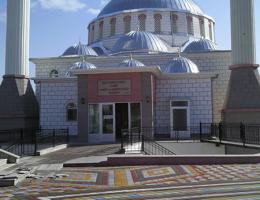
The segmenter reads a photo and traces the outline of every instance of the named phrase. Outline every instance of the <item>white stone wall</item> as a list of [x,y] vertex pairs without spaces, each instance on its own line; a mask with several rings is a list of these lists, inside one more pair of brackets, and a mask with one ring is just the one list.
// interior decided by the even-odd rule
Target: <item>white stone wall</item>
[[[100,41],[98,37],[99,29],[99,22],[104,20],[104,32],[102,40],[110,40],[110,27],[111,29],[110,21],[112,18],[116,18],[116,31],[115,36],[119,36],[124,33],[124,27],[123,18],[127,15],[131,16],[131,31],[136,31],[138,24],[138,17],[141,13],[146,15],[146,32],[155,32],[155,25],[154,14],[161,14],[162,18],[162,27],[161,25],[162,34],[159,35],[164,39],[170,44],[171,46],[173,42],[175,46],[179,46],[181,41],[187,41],[183,39],[175,38],[172,42],[171,30],[172,32],[171,23],[171,14],[173,12],[167,11],[153,11],[147,10],[149,11],[136,12],[126,13],[122,13],[112,16],[105,18],[99,19],[90,24],[95,24],[95,35],[94,39],[91,38],[89,39],[90,43],[88,44],[92,44],[98,41]],[[194,37],[201,38],[200,27],[199,22],[199,18],[203,18],[205,22],[205,34],[207,39],[209,39],[208,26],[208,22],[212,20],[202,16],[198,16],[189,14],[189,16],[192,16],[193,20]],[[178,36],[181,36],[187,38],[188,35],[187,30],[187,20],[186,18],[188,14],[180,12],[174,12],[178,17],[178,21],[177,24],[179,32]],[[90,31],[89,38],[91,35],[92,29]],[[88,27],[91,28],[91,26]]]
[[75,79],[71,80],[63,81],[52,80],[54,81],[41,82],[40,86],[40,93],[38,98],[40,99],[40,126],[44,129],[64,129],[69,128],[70,135],[77,135],[77,121],[71,122],[67,121],[67,117],[66,108],[67,104],[72,102],[77,104],[77,83]]
[[211,83],[211,79],[168,79],[162,80],[157,80],[156,87],[157,87],[156,94],[156,118],[155,122],[157,127],[170,126],[170,101],[175,100],[186,100],[190,102],[190,126],[198,126],[200,122],[209,123],[207,122],[212,122],[212,106]]
[[[223,107],[230,74],[229,67],[231,64],[231,51],[220,51],[216,52],[203,53],[191,54],[181,54],[187,57],[193,61],[198,65],[200,72],[210,72],[218,74],[217,78],[213,80],[213,99],[214,121],[218,123],[221,119],[221,111]],[[52,69],[56,69],[62,77],[74,62],[80,61],[80,58],[55,58],[57,59],[45,60],[37,61],[36,72],[36,77],[43,78],[49,77],[49,74]],[[152,54],[148,55],[147,54],[143,55],[134,55],[134,59],[136,59],[142,62],[148,66],[153,66],[158,65],[162,67],[173,58],[177,56],[176,54]],[[116,67],[124,60],[129,58],[129,55],[117,55],[119,56],[95,57],[91,57],[87,58],[87,61],[94,64],[98,67]]]

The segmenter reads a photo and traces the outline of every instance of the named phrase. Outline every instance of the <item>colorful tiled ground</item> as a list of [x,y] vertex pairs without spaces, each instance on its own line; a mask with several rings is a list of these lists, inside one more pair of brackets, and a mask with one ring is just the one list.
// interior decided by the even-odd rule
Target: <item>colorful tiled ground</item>
[[[190,200],[192,196],[201,195],[230,193],[230,199],[234,199],[231,193],[247,191],[247,194],[241,193],[242,196],[248,195],[244,199],[260,199],[260,165],[215,165],[207,166],[182,165],[178,166],[157,166],[135,167],[96,168],[64,168],[55,174],[67,174],[69,177],[59,178],[47,178],[55,172],[48,174],[43,180],[27,180],[16,187],[8,188],[0,188],[0,199],[36,199],[39,197],[49,197],[49,199],[93,199],[97,200],[118,199],[160,199],[172,197],[185,196],[189,196]],[[237,183],[233,185],[215,185],[223,183]],[[214,196],[205,196],[205,199],[214,199]],[[237,185],[244,182],[250,182],[247,184]],[[128,190],[128,192],[122,192],[122,190]],[[222,199],[221,195],[216,199]],[[177,187],[188,187],[180,189]],[[53,196],[57,196],[57,198],[50,198]],[[249,194],[248,191],[255,191]],[[214,188],[211,184],[215,184]],[[73,195],[67,197],[65,195]]]

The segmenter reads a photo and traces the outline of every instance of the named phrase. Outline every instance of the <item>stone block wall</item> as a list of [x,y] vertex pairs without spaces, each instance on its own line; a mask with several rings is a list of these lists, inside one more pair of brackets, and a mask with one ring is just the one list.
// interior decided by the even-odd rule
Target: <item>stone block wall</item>
[[[110,38],[110,30],[111,28],[110,21],[112,18],[116,18],[116,31],[114,35],[119,36],[124,33],[124,24],[123,19],[126,15],[131,16],[131,31],[136,31],[138,24],[138,17],[141,13],[146,15],[146,31],[151,32],[155,32],[155,24],[154,15],[159,13],[162,17],[161,24],[161,30],[162,32],[161,37],[167,41],[169,45],[180,45],[177,39],[172,40],[172,36],[170,41],[168,41],[169,37],[167,36],[171,36],[172,31],[171,18],[172,12],[178,16],[177,27],[178,25],[178,32],[177,36],[183,35],[186,39],[188,35],[187,30],[187,18],[186,20],[187,14],[181,12],[159,11],[153,11],[149,10],[145,11],[126,13],[122,13],[93,21],[89,27],[89,44],[92,44],[98,41],[109,40]],[[211,19],[205,17],[201,17],[194,15],[189,14],[189,16],[192,16],[193,22],[194,37],[200,38],[202,37],[200,31],[199,18],[203,18],[205,21],[205,38],[210,40],[209,35],[208,23],[212,21],[212,26],[214,31],[214,24]],[[99,24],[100,20],[104,22],[103,31],[103,37],[99,39]],[[92,25],[95,25],[94,33],[92,33]],[[93,38],[93,34],[95,37]],[[162,37],[165,36],[166,38]],[[176,43],[173,42],[176,41]]]
[[66,107],[69,103],[73,103],[77,104],[77,83],[75,79],[69,80],[63,81],[62,80],[56,81],[52,81],[42,82],[40,86],[40,100],[41,104],[40,109],[40,124],[41,128],[46,129],[64,129],[69,128],[70,135],[77,135],[77,121],[67,121],[67,116]]
[[170,101],[175,100],[186,100],[190,102],[190,126],[198,126],[200,122],[205,122],[203,123],[212,122],[213,117],[212,116],[212,102],[211,83],[211,79],[190,79],[184,78],[186,79],[165,79],[157,80],[156,88],[156,94],[155,119],[155,123],[156,122],[155,126],[160,127],[164,126],[169,127],[170,125]]

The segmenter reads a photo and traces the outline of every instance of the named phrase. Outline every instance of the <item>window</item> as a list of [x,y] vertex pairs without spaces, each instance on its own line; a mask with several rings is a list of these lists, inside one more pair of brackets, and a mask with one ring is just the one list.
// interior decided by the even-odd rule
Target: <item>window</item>
[[77,119],[77,108],[76,104],[72,103],[69,103],[67,106],[67,121],[76,121]]
[[189,122],[189,102],[187,101],[171,101],[171,110],[170,108],[171,116],[171,125],[173,128],[173,130],[182,131],[186,131],[188,130]]
[[193,22],[193,20],[191,16],[187,16],[187,31],[189,35],[194,35]]
[[49,75],[51,79],[52,78],[56,78],[60,75],[59,74],[57,70],[52,70]]
[[100,132],[99,125],[100,127],[99,112],[99,104],[90,104],[89,107],[89,134],[97,134]]
[[201,37],[205,38],[205,32],[204,19],[199,19],[200,29]]
[[95,29],[95,25],[93,25],[95,24],[91,25],[91,30],[90,41],[93,42],[94,42]]
[[138,22],[139,30],[141,31],[145,31],[146,29],[146,15],[144,14],[142,14],[138,16]]
[[103,35],[103,27],[104,23],[102,20],[99,24],[99,39],[102,39]]
[[159,14],[155,14],[154,17],[155,29],[155,33],[161,33],[161,24],[162,16]]
[[123,20],[124,22],[124,33],[129,33],[131,30],[131,16],[125,16]]
[[213,31],[211,22],[209,22],[209,34],[210,40],[213,40]]
[[112,18],[110,21],[110,36],[114,36],[115,35],[116,27],[116,18]]
[[132,103],[130,104],[131,120],[131,128],[141,128],[141,112],[140,103]]
[[178,33],[178,25],[177,27],[178,16],[176,14],[172,14],[171,17],[172,32],[173,33]]

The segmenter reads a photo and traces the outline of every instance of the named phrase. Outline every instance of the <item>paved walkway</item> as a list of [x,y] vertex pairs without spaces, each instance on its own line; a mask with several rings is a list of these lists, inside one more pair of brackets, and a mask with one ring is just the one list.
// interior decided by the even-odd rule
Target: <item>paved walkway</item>
[[48,167],[40,165],[35,172],[43,178],[39,179],[28,179],[16,187],[0,189],[0,197],[14,199],[89,199],[93,200],[138,199],[138,200],[145,199],[260,199],[260,165],[222,165],[200,166],[191,165],[169,166],[154,166],[132,167],[84,168],[61,168],[54,164],[49,164]]

